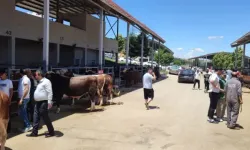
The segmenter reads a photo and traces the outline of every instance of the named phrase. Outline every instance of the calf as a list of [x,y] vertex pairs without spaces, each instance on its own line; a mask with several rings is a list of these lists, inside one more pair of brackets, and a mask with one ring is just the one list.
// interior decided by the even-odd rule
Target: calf
[[7,95],[1,91],[0,92],[0,138],[1,150],[5,150],[5,145],[7,137],[7,129],[9,118],[9,103],[10,105],[9,99]]

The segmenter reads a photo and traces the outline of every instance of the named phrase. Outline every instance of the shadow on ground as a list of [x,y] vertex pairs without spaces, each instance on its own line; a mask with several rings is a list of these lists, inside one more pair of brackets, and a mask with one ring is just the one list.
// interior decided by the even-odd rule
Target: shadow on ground
[[[49,115],[52,122],[53,122],[66,117],[72,115],[76,113],[96,113],[104,111],[106,106],[116,105],[120,105],[124,104],[122,102],[118,102],[108,103],[108,104],[104,106],[100,106],[96,105],[96,109],[94,111],[90,112],[89,110],[90,104],[91,106],[90,101],[80,100],[76,100],[74,106],[71,106],[72,102],[70,99],[63,99],[61,102],[61,110],[59,114],[56,114],[56,108],[55,106],[50,110]],[[16,115],[15,115],[11,117],[11,132],[12,133],[8,134],[8,139],[12,138],[18,135],[23,134],[18,129],[23,127],[23,124],[20,118]],[[121,96],[134,91],[143,87],[141,83],[140,84],[133,86],[129,88],[122,88],[120,97]],[[63,132],[57,131],[55,133],[56,138],[57,137],[61,137],[65,134],[61,133]],[[163,76],[165,77],[162,77],[158,80],[155,83],[159,82],[167,78],[167,76]],[[41,117],[40,126],[40,130],[44,124]],[[152,106],[152,109],[157,109],[157,107]],[[115,99],[115,97],[113,101],[117,101]],[[45,135],[43,134],[39,135],[41,136]]]

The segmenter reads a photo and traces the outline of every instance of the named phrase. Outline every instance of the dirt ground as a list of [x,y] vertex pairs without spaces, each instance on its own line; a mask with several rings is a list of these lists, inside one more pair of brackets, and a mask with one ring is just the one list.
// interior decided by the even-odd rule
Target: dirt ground
[[[10,137],[7,141],[6,145],[8,149],[17,150],[107,150],[250,150],[250,121],[249,117],[250,111],[250,101],[248,100],[250,96],[250,90],[244,89],[243,99],[244,97],[243,111],[240,115],[238,123],[245,128],[237,131],[226,128],[225,122],[218,124],[209,124],[206,117],[209,103],[208,95],[201,90],[192,90],[192,84],[177,83],[177,76],[170,76],[169,78],[160,82],[154,84],[155,94],[155,100],[151,103],[152,109],[146,110],[144,104],[142,89],[139,89],[117,98],[113,101],[125,103],[121,105],[106,106],[104,111],[88,113],[88,111],[83,111],[80,106],[71,107],[69,106],[63,106],[61,114],[55,114],[51,111],[51,115],[56,132],[56,137],[46,139],[44,135],[34,138],[28,138],[23,134]],[[48,129],[44,126],[38,133],[43,133]]]

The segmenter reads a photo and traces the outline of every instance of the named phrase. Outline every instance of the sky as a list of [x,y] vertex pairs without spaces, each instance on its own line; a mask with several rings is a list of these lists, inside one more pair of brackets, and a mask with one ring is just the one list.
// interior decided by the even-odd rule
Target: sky
[[[231,53],[234,49],[229,45],[233,42],[245,34],[250,31],[250,0],[175,0],[154,0],[156,1],[148,0],[112,0],[115,2],[138,20],[148,26],[152,30],[166,40],[165,45],[171,49],[174,53],[174,56],[182,58],[189,58],[195,56],[203,55],[209,53],[225,51]],[[126,22],[121,22],[119,32],[124,36],[126,36]],[[246,46],[246,55],[250,56],[250,44]],[[135,28],[130,32],[138,32]]]

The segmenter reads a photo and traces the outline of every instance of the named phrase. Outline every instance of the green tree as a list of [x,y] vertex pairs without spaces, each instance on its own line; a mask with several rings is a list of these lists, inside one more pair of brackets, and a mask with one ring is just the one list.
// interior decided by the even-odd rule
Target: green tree
[[125,50],[125,40],[122,36],[122,35],[119,34],[118,37],[118,52],[126,51]]
[[229,69],[233,69],[234,67],[234,58],[233,56],[235,55],[228,53],[222,52],[217,54],[213,57],[213,58],[212,62],[214,67],[216,68]]
[[163,65],[167,65],[171,63],[172,61],[173,63],[174,58],[172,54],[168,53],[166,53],[164,49],[160,49],[156,52],[158,53],[155,53],[154,58],[155,61],[159,63],[157,64]]
[[242,59],[243,51],[243,50],[240,46],[238,49],[236,48],[233,54],[233,56],[234,66],[236,63],[236,66],[234,67],[241,68]]
[[174,59],[174,63],[173,61],[174,65],[180,65],[178,66],[182,65],[182,63],[180,59]]

